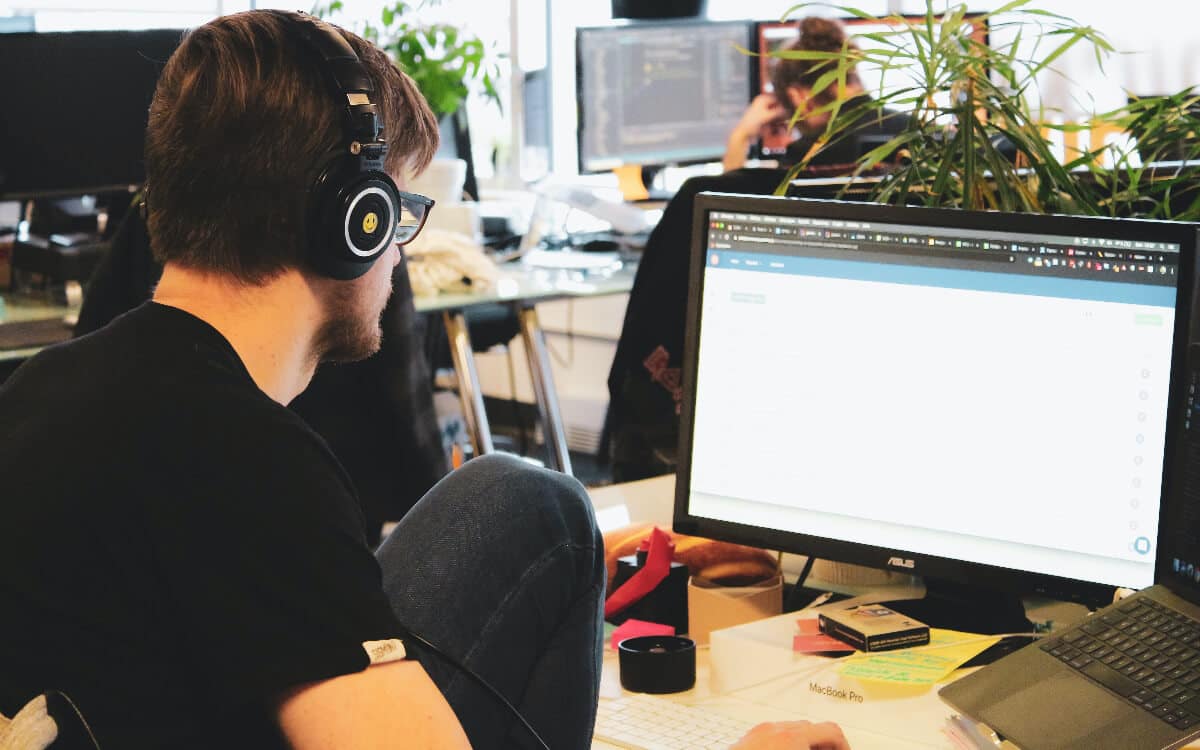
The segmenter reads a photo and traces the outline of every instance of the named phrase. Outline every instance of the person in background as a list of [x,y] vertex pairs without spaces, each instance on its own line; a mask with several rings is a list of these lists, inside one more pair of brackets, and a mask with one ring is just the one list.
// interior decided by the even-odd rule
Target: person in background
[[[836,80],[818,90],[819,79],[835,67],[828,59],[780,59],[772,61],[771,78],[773,92],[756,95],[729,136],[722,167],[728,172],[745,166],[749,147],[761,139],[768,139],[786,129],[793,116],[797,116],[795,138],[787,145],[786,152],[779,160],[784,166],[800,162],[818,141],[834,114],[831,104],[840,99],[842,110],[862,112],[857,122],[852,125],[849,137],[831,142],[809,162],[815,166],[851,165],[865,151],[864,144],[878,145],[880,137],[897,135],[908,126],[908,115],[887,110],[880,112],[869,106],[871,99],[865,90],[854,66],[847,68],[843,85]],[[858,49],[848,41],[844,26],[833,18],[807,17],[799,22],[800,36],[788,49],[799,51],[839,54]]]

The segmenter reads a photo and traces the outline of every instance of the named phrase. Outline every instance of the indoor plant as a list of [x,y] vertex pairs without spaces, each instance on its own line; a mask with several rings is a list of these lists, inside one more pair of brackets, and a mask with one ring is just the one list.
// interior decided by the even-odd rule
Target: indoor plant
[[[935,13],[932,0],[927,0],[924,17],[914,22],[894,17],[878,18],[849,7],[835,7],[836,13],[861,19],[881,29],[860,35],[840,52],[776,51],[774,57],[819,60],[828,67],[815,88],[836,87],[854,64],[869,64],[885,71],[904,69],[917,72],[905,87],[870,92],[874,98],[848,105],[836,100],[826,105],[833,115],[814,149],[789,171],[780,193],[823,147],[852,136],[863,115],[887,108],[914,114],[904,131],[860,157],[857,172],[873,170],[892,154],[899,155],[879,182],[866,187],[867,199],[887,203],[907,203],[1025,212],[1155,216],[1167,218],[1190,218],[1200,215],[1200,201],[1178,199],[1194,180],[1188,171],[1147,170],[1126,144],[1103,144],[1058,157],[1049,134],[1101,128],[1147,134],[1142,146],[1156,156],[1192,157],[1196,146],[1180,147],[1185,135],[1199,131],[1190,91],[1156,100],[1136,100],[1118,110],[1097,114],[1084,123],[1051,123],[1051,112],[1030,103],[1040,75],[1076,44],[1091,48],[1099,65],[1114,49],[1099,33],[1064,16],[1029,7],[1029,0],[1015,0],[983,16],[994,40],[1000,30],[1012,31],[1007,41],[988,43],[972,36],[965,5]],[[785,19],[803,13],[816,4],[806,3],[788,9]]]
[[[400,1],[384,5],[381,9],[378,23],[367,21],[355,28],[362,36],[388,52],[402,69],[411,76],[437,116],[442,118],[455,114],[466,98],[473,82],[478,82],[485,97],[499,106],[500,100],[495,85],[498,72],[498,55],[489,52],[478,37],[452,24],[439,22],[427,23],[420,20],[418,11],[442,4],[440,0],[418,0],[416,4]],[[312,13],[319,17],[326,17],[344,10],[342,0],[335,0],[329,4],[314,6]]]

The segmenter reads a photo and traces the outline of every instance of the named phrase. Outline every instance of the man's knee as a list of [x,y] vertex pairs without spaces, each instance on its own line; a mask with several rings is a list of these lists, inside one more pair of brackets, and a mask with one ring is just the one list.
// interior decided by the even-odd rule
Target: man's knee
[[486,487],[497,512],[515,516],[534,516],[561,520],[571,542],[579,546],[600,545],[601,541],[590,498],[582,484],[572,476],[534,466],[518,458],[504,454],[489,454],[470,461],[454,472],[463,482]]

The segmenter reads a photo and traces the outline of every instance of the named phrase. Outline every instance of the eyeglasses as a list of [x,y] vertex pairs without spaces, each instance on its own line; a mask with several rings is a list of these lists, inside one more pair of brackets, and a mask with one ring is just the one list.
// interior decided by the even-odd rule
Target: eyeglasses
[[396,245],[403,246],[414,240],[423,227],[435,203],[433,199],[419,194],[397,191],[400,202],[400,211],[393,240]]

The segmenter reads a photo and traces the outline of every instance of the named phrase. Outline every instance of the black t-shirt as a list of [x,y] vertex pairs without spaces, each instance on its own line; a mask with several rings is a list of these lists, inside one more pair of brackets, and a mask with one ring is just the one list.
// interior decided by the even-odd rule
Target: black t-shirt
[[295,415],[259,391],[231,345],[211,326],[183,311],[150,302],[96,333],[44,351],[22,366],[0,390],[0,713],[10,715],[44,689],[57,688],[73,698],[105,747],[271,747],[282,743],[272,717],[272,700],[290,686],[363,670],[370,662],[364,643],[397,638],[402,634],[381,588],[381,573],[364,540],[361,515],[350,481],[322,440]]

